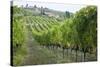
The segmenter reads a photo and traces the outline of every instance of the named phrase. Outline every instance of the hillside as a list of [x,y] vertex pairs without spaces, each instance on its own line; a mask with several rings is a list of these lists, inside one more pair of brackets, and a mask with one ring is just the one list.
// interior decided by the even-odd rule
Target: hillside
[[28,7],[23,7],[23,6],[18,8],[17,6],[12,6],[12,8],[14,8],[13,14],[15,14],[17,16],[21,15],[28,16],[42,16],[53,17],[59,20],[64,20],[66,18],[70,18],[68,17],[73,15],[73,13],[67,11],[65,12],[55,10],[44,7],[46,8],[41,7],[43,6],[39,7],[36,7],[36,5],[34,6],[28,6],[30,7],[26,6]]

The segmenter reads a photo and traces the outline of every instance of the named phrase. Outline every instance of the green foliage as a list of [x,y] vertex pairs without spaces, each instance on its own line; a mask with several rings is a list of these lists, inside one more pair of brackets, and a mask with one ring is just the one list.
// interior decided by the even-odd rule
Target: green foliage
[[80,41],[82,48],[93,47],[91,48],[96,48],[97,43],[96,45],[97,41],[96,43],[97,39],[97,31],[96,33],[97,25],[97,8],[94,6],[89,6],[87,7],[82,9],[76,13],[73,21],[75,24],[76,28],[74,29],[76,29],[78,33],[78,37]]
[[13,47],[13,61],[14,65],[19,65],[19,62],[20,64],[23,59],[26,53],[26,49],[25,45],[26,41],[26,33],[27,29],[26,29],[24,21],[22,17],[13,17],[12,25],[13,29],[12,28],[12,33],[13,37],[12,35],[13,45],[12,43]]

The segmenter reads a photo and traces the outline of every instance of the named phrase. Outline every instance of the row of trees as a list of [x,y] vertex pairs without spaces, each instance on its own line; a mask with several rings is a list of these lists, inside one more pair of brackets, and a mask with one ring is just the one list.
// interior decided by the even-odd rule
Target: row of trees
[[77,60],[77,51],[80,51],[84,53],[84,58],[85,60],[86,52],[93,53],[95,54],[97,51],[96,52],[97,48],[97,7],[95,6],[88,6],[84,8],[83,8],[74,15],[68,19],[64,21],[59,25],[54,25],[52,28],[47,30],[48,31],[43,32],[40,34],[38,34],[34,33],[34,30],[32,30],[33,34],[33,36],[38,43],[39,41],[40,45],[41,45],[54,48],[54,47],[58,48],[58,47],[63,49],[63,58],[64,56],[64,50],[67,49],[75,50],[76,52],[76,62]]

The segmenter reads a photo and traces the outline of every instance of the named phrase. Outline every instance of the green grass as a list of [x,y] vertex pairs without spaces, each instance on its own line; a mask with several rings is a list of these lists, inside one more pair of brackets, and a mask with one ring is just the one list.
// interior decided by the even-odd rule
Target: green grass
[[18,49],[15,53],[14,51],[13,59],[13,63],[15,64],[12,65],[18,66],[16,65],[20,65],[25,57],[25,56],[27,53],[27,49],[24,45],[24,48],[23,46],[19,48]]

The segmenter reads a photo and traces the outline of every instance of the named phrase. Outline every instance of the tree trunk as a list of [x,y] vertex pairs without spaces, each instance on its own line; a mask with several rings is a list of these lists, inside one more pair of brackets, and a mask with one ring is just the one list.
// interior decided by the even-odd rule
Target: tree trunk
[[71,50],[71,59],[73,56],[72,51],[72,47]]
[[68,55],[68,47],[67,49],[67,57]]
[[84,61],[85,63],[85,58],[86,54],[84,50]]
[[76,50],[76,63],[77,61],[77,48]]
[[63,49],[63,59],[64,57],[64,47]]
[[[97,52],[97,47],[96,50],[95,54],[96,58],[99,57],[97,55],[98,50]],[[97,59],[96,59],[96,60],[97,60]]]
[[72,53],[72,47],[71,49],[71,55]]
[[77,56],[78,56],[77,52],[79,48],[77,44],[76,46],[76,63],[77,61]]

